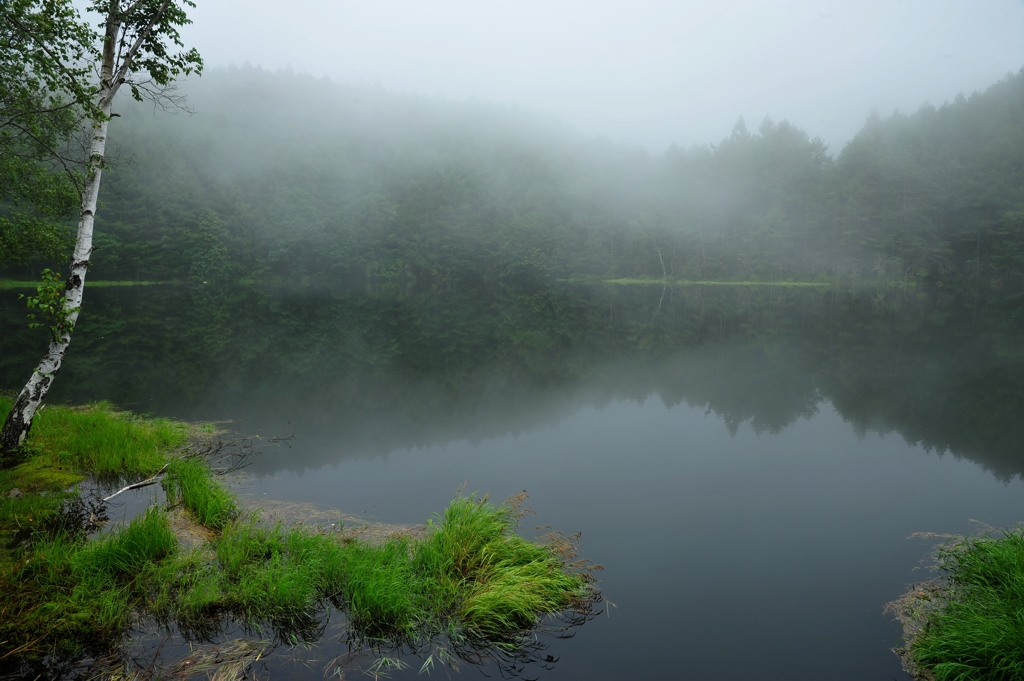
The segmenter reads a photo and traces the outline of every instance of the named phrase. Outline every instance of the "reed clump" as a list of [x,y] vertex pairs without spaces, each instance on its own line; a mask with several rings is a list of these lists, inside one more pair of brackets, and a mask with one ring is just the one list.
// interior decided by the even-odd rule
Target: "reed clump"
[[946,587],[940,592],[944,601],[941,607],[929,610],[921,629],[910,645],[909,654],[917,668],[941,681],[989,681],[1024,678],[1024,534],[1024,530],[1018,529],[999,537],[985,536],[950,542],[939,549],[938,566],[946,575]]
[[540,616],[572,608],[584,602],[590,597],[588,572],[568,569],[574,555],[571,544],[563,540],[539,544],[520,537],[516,532],[520,515],[516,507],[522,497],[496,507],[484,499],[457,497],[443,515],[428,523],[432,531],[428,538],[417,545],[413,560],[425,578],[425,587],[432,600],[455,614],[466,635],[478,638],[502,638],[533,626]]

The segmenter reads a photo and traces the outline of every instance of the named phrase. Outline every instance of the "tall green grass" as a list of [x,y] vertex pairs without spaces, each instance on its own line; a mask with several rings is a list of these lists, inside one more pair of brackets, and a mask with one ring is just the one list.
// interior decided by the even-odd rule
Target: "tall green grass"
[[188,425],[164,419],[143,419],[126,412],[115,412],[108,403],[101,402],[85,408],[50,407],[38,413],[33,424],[32,442],[42,450],[54,453],[60,463],[73,466],[77,470],[100,476],[113,476],[130,474],[151,475],[157,472],[166,460],[167,452],[186,444],[188,437]]
[[[89,475],[110,478],[135,478],[158,472],[171,451],[187,443],[188,426],[159,419],[145,419],[113,410],[106,402],[82,408],[48,405],[38,412],[19,461],[5,461],[0,469],[0,661],[13,650],[76,650],[95,644],[102,648],[121,635],[153,585],[151,579],[154,567],[175,557],[177,542],[164,512],[153,508],[125,526],[88,542],[71,509],[82,507],[75,485]],[[0,399],[0,420],[6,417],[14,400],[4,395]]]
[[359,638],[387,645],[417,644],[447,636],[453,648],[466,644],[514,649],[545,614],[580,608],[595,596],[585,576],[568,565],[557,546],[530,542],[516,534],[517,515],[511,505],[493,506],[485,500],[459,497],[432,524],[426,539],[396,538],[378,545],[345,540],[334,532],[262,526],[255,515],[228,521],[207,550],[180,551],[165,510],[153,507],[126,526],[90,542],[68,535],[38,536],[19,561],[0,564],[0,641],[23,644],[44,640],[49,648],[75,650],[89,642],[117,639],[136,613],[147,613],[200,638],[210,638],[232,620],[260,630],[271,627],[283,641],[315,640],[332,605],[344,610]]
[[354,542],[344,547],[343,559],[344,573],[343,587],[338,597],[356,629],[366,638],[405,641],[418,637],[429,638],[442,629],[449,613],[444,601],[432,601],[430,576],[417,568],[414,556],[421,545],[403,538],[379,545],[370,545]]
[[[166,419],[145,419],[126,412],[117,412],[107,403],[101,402],[85,407],[74,407],[47,405],[36,414],[25,448],[31,457],[52,467],[105,477],[116,476],[151,475],[157,472],[166,460],[168,451],[185,446],[188,439],[188,425]],[[7,397],[0,397],[0,419],[5,419],[14,401]]]
[[170,527],[166,514],[161,508],[153,506],[132,520],[127,527],[113,532],[98,540],[85,543],[75,554],[72,564],[77,572],[83,575],[137,575],[150,564],[172,554],[177,546],[177,539]]
[[252,625],[267,624],[298,636],[314,630],[329,604],[344,609],[360,637],[394,643],[428,640],[444,633],[457,640],[488,640],[507,645],[535,626],[544,615],[581,606],[595,595],[583,573],[570,567],[557,547],[528,541],[516,534],[517,516],[511,505],[494,506],[485,500],[459,497],[430,526],[431,532],[425,540],[398,538],[379,544],[339,540],[337,535],[301,528],[261,527],[253,517],[231,521],[213,542],[214,562],[207,565],[190,558],[175,570],[158,600],[160,615],[190,630],[202,629],[203,619],[216,613],[237,618]]
[[528,541],[516,534],[518,519],[514,505],[495,506],[482,499],[460,497],[453,501],[442,517],[430,523],[432,531],[428,538],[416,547],[415,559],[426,579],[432,600],[454,609],[461,627],[470,635],[481,638],[502,638],[532,627],[541,616],[570,608],[588,597],[588,584],[583,574],[567,571],[563,559],[553,547]]
[[43,648],[77,650],[94,643],[100,644],[120,636],[130,622],[135,609],[143,603],[151,587],[152,566],[157,562],[174,555],[178,544],[163,510],[153,507],[124,526],[90,542],[78,535],[41,535],[14,561],[0,561],[0,640],[7,646],[44,643]]
[[172,460],[168,465],[167,473],[162,482],[169,503],[176,504],[180,503],[190,510],[198,522],[212,529],[219,530],[238,514],[238,509],[233,495],[221,484],[215,480],[206,461],[196,456],[187,456]]
[[[3,547],[16,537],[25,537],[45,526],[59,511],[68,497],[76,493],[71,488],[91,474],[101,478],[135,478],[155,474],[166,462],[169,453],[186,445],[189,426],[164,419],[146,419],[113,410],[109,404],[99,403],[85,407],[47,406],[38,412],[19,461],[6,461],[0,468],[0,561],[8,554]],[[0,396],[0,421],[5,418],[14,401],[9,396]],[[23,495],[9,496],[17,488]]]
[[997,681],[1024,678],[1024,531],[1018,530],[999,538],[987,537],[975,538],[943,547],[939,555],[939,566],[946,572],[949,590],[949,602],[932,617],[911,647],[911,653],[918,665],[931,671],[939,681]]

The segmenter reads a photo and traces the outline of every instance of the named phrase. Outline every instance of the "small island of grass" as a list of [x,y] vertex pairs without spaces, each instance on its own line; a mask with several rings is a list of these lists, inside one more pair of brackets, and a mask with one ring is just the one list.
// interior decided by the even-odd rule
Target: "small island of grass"
[[[423,537],[397,536],[375,543],[358,539],[336,528],[282,527],[261,522],[258,512],[244,513],[236,497],[218,479],[207,460],[187,445],[195,431],[185,424],[159,419],[143,419],[99,403],[88,407],[49,407],[39,413],[20,462],[0,468],[0,662],[9,669],[30,668],[47,656],[82,657],[111,652],[124,642],[132,626],[144,621],[178,630],[188,639],[207,640],[233,622],[255,631],[274,631],[277,641],[316,641],[332,608],[343,611],[354,639],[388,649],[444,639],[447,651],[494,649],[513,656],[544,616],[562,613],[576,619],[588,617],[599,598],[588,564],[575,560],[575,543],[558,534],[536,543],[517,534],[520,497],[496,506],[484,498],[458,496],[443,514],[428,522]],[[102,509],[82,497],[77,484],[89,479],[116,485],[160,474],[168,504],[152,506],[126,524],[99,533],[92,532]],[[199,528],[200,541],[183,541],[175,531],[181,521]],[[0,418],[10,409],[11,400],[0,397]]]

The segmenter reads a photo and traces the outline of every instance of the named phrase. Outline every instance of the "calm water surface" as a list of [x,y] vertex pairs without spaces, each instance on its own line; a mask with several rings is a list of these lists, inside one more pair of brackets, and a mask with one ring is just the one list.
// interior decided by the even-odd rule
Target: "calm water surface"
[[[907,679],[890,648],[900,643],[900,627],[881,611],[912,582],[930,576],[921,566],[935,540],[910,537],[916,532],[964,533],[1021,522],[1021,414],[1024,374],[1018,304],[1013,298],[933,291],[611,288],[557,287],[470,297],[445,294],[399,299],[310,290],[212,292],[184,287],[93,291],[54,399],[107,399],[140,411],[204,420],[231,419],[241,433],[295,433],[291,447],[271,451],[254,461],[248,495],[320,504],[382,522],[418,523],[445,507],[460,486],[500,499],[525,489],[537,516],[526,521],[582,534],[581,554],[605,566],[600,576],[606,611],[567,640],[549,640],[554,669],[529,668],[525,675],[548,679],[686,678],[701,679]],[[0,386],[17,387],[41,344],[36,334],[21,328],[19,304],[9,292],[0,297]],[[321,668],[271,662],[275,676],[320,678]],[[330,657],[339,644],[328,639],[308,656]],[[477,678],[477,669],[462,667],[462,677]]]

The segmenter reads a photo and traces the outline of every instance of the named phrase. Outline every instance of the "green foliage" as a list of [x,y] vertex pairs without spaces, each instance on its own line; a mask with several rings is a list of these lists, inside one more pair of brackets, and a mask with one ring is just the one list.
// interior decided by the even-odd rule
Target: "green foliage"
[[195,8],[195,3],[190,0],[171,1],[159,0],[140,0],[133,2],[123,2],[119,0],[92,0],[88,9],[100,15],[106,29],[116,25],[120,34],[113,36],[119,43],[131,45],[139,41],[140,49],[125,70],[126,82],[135,100],[142,101],[144,94],[153,98],[157,86],[166,86],[179,77],[202,72],[203,62],[196,48],[175,52],[171,50],[184,47],[180,37],[179,27],[191,24],[184,7]]
[[8,0],[0,11],[0,33],[3,37],[3,48],[0,52],[0,80],[4,85],[4,97],[0,100],[5,121],[0,136],[17,134],[16,130],[25,132],[43,144],[53,140],[47,133],[66,131],[65,121],[56,117],[64,115],[74,106],[87,107],[93,96],[91,62],[96,56],[94,45],[98,36],[88,23],[84,21],[73,4],[64,0]]
[[987,537],[975,538],[945,546],[939,553],[939,565],[948,575],[949,603],[928,620],[927,626],[911,647],[911,655],[920,666],[929,670],[941,681],[991,681],[1020,678],[1024,673],[1024,620],[1020,617],[1024,609],[1024,532],[1018,529],[999,538]]
[[31,313],[27,316],[33,321],[28,324],[29,328],[37,328],[45,326],[49,330],[52,341],[57,342],[65,332],[69,332],[72,328],[71,316],[76,310],[65,310],[63,306],[63,291],[61,274],[46,268],[41,273],[41,283],[36,286],[37,294],[33,296],[27,296],[19,293],[19,299],[25,299],[28,309],[37,309],[45,321],[37,321],[36,315]]
[[63,0],[9,0],[0,9],[0,179],[0,264],[25,263],[37,255],[58,261],[65,259],[70,242],[64,219],[72,215],[79,204],[80,167],[64,147],[86,113],[92,110],[90,61],[95,34],[71,3]]
[[0,155],[0,265],[24,264],[39,256],[58,263],[65,260],[71,246],[70,231],[64,221],[78,206],[78,197],[74,184],[63,174],[52,172],[40,164],[31,162],[12,154]]
[[188,276],[194,284],[208,285],[222,285],[231,277],[235,268],[229,260],[225,243],[227,236],[223,221],[214,213],[207,211],[200,215],[194,223],[183,227],[180,238],[184,248],[183,255],[188,264]]
[[[429,101],[410,102],[377,91],[326,84],[291,75],[238,69],[217,71],[183,85],[191,100],[209,114],[201,120],[159,120],[127,105],[119,122],[125,145],[140,162],[108,177],[118,188],[104,210],[109,219],[99,271],[103,277],[211,280],[210,271],[244,272],[389,296],[530,289],[554,277],[681,279],[693,281],[911,281],[959,278],[977,283],[1024,284],[1003,216],[1021,211],[1021,112],[1018,104],[1024,73],[1011,76],[972,98],[908,116],[873,117],[841,152],[831,153],[822,142],[789,123],[767,120],[754,131],[741,123],[722,142],[644,159],[625,151],[601,148],[530,118],[482,108],[448,106]],[[297,117],[294,102],[307,103]]]

